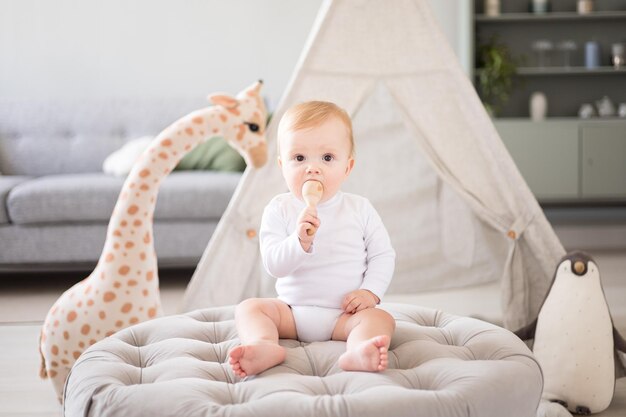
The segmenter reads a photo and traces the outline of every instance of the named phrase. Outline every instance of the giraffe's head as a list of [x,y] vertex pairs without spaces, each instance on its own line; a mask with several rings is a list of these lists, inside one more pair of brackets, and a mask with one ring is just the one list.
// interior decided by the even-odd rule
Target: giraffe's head
[[259,81],[240,92],[235,98],[224,94],[211,94],[208,99],[215,105],[223,107],[228,115],[223,131],[225,138],[229,144],[242,155],[248,165],[258,168],[264,165],[267,160],[267,146],[265,134],[266,129],[267,113],[260,91],[263,81]]

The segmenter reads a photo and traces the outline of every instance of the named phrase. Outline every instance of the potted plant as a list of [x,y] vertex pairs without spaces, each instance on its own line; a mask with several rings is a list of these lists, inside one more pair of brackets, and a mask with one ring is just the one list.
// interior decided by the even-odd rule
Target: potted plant
[[507,45],[502,43],[494,35],[489,41],[478,46],[477,55],[477,79],[479,94],[489,114],[495,117],[501,111],[502,107],[509,99],[514,86],[514,76],[517,70],[518,63],[513,57]]

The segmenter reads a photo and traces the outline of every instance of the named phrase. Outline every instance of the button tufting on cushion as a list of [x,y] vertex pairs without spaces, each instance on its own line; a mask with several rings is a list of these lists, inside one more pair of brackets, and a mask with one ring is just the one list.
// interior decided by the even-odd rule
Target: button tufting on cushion
[[65,416],[349,416],[534,416],[541,395],[543,382],[539,366],[526,345],[509,331],[475,319],[460,317],[421,307],[398,304],[384,304],[380,307],[391,313],[397,321],[396,331],[391,341],[388,370],[382,373],[344,372],[337,365],[337,359],[345,350],[345,342],[302,343],[294,340],[280,340],[288,353],[285,362],[257,376],[241,380],[232,373],[227,358],[228,352],[239,343],[234,323],[234,306],[199,310],[183,315],[164,317],[130,327],[93,345],[76,362],[65,385]]

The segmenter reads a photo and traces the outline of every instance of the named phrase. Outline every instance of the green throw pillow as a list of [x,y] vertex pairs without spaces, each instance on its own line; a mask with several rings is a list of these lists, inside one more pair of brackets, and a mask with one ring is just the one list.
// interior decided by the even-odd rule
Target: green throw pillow
[[223,137],[216,136],[199,145],[186,154],[176,167],[175,170],[206,170],[229,171],[244,171],[246,167],[246,163],[239,153],[229,146]]

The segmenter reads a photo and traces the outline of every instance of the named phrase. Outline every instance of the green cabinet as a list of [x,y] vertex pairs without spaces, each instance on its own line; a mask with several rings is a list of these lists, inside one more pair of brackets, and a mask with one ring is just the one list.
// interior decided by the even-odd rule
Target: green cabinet
[[578,127],[577,123],[553,121],[535,123],[525,120],[497,120],[495,125],[505,145],[511,154],[524,178],[535,195],[540,200],[569,199],[578,199],[580,181],[578,168],[579,154],[578,144],[576,140],[578,133]]
[[621,198],[626,199],[626,121],[622,124],[582,124],[580,130],[582,143],[581,147],[582,153],[581,158],[582,178],[581,197],[589,199],[600,198]]
[[529,186],[539,201],[544,203],[611,202],[626,202],[626,120],[602,120],[550,119],[539,122],[533,122],[527,119],[495,119],[494,123],[504,143]]

